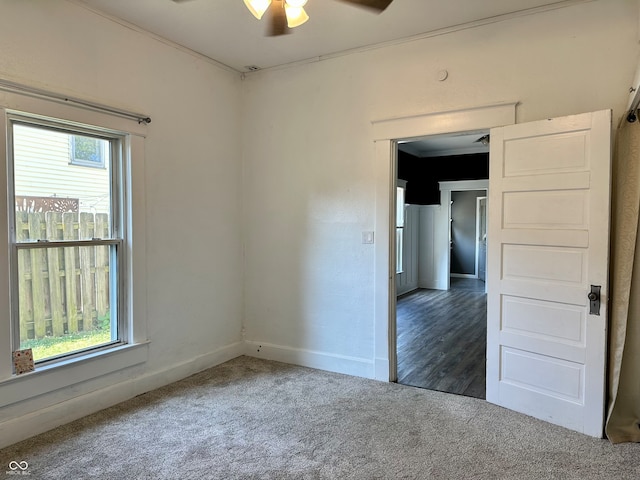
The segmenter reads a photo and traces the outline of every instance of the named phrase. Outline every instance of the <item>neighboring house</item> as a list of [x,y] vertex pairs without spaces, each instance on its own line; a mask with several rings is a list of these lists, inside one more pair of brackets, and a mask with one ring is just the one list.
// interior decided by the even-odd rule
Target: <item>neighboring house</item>
[[60,131],[35,128],[24,125],[17,125],[14,134],[16,168],[14,174],[18,210],[36,211],[40,210],[53,209],[53,199],[64,206],[58,210],[97,213],[107,213],[109,197],[109,177],[108,173],[109,157],[108,142],[92,138],[72,135]]

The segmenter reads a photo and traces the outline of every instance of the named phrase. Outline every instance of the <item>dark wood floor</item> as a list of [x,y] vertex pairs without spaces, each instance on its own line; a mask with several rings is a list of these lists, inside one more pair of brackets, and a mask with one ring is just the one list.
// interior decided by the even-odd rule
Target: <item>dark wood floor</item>
[[397,341],[398,383],[485,399],[486,339],[486,295],[483,290],[485,283],[468,279],[452,279],[452,287],[450,291],[421,289],[398,298],[397,307]]

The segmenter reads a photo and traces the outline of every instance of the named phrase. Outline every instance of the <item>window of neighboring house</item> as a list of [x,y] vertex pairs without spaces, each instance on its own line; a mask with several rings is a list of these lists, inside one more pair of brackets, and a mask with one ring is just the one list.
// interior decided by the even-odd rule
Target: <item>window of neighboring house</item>
[[405,201],[406,181],[398,180],[396,191],[396,273],[402,273],[404,270],[404,247],[405,213]]
[[108,156],[108,143],[98,138],[82,135],[69,135],[70,153],[70,163],[76,165],[93,167],[98,168],[105,168],[105,160]]
[[[127,343],[127,327],[123,299],[126,286],[124,255],[127,223],[123,182],[125,137],[121,134],[100,129],[22,115],[8,115],[9,143],[9,195],[15,207],[9,216],[13,350],[32,349],[35,364],[50,364],[68,358]],[[56,202],[63,207],[20,208],[19,199],[28,196],[80,199],[73,207],[65,207],[66,202]],[[68,164],[68,144],[72,146],[72,163],[104,167],[100,169],[75,169]]]

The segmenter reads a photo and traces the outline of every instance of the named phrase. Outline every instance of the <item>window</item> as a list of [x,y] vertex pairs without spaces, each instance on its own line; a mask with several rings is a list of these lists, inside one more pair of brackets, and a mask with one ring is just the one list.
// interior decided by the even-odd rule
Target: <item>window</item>
[[405,218],[405,199],[406,181],[398,180],[398,185],[396,189],[396,273],[398,274],[404,272],[404,240]]
[[[125,136],[119,133],[101,129],[23,115],[8,115],[9,145],[9,197],[15,207],[9,215],[10,241],[12,350],[31,348],[36,365],[49,363],[126,343],[128,323],[124,321],[124,250],[126,215],[123,181]],[[95,165],[103,168],[78,169],[68,162],[69,144],[72,152],[72,164]],[[25,202],[25,198],[49,199],[51,201]]]
[[70,163],[74,165],[86,166],[98,168],[105,168],[105,159],[108,155],[108,143],[98,138],[81,135],[69,135],[70,153]]
[[[0,407],[22,403],[37,396],[47,405],[93,391],[96,377],[110,383],[117,381],[113,373],[146,362],[149,351],[146,326],[145,151],[146,122],[128,114],[124,116],[71,105],[51,99],[3,91],[0,100],[0,292],[0,351],[5,353],[31,347],[35,357],[35,372],[20,376],[9,353],[0,360]],[[73,136],[87,138],[102,154],[103,168],[82,168],[69,162]],[[56,390],[60,395],[46,396]],[[60,390],[73,385],[74,389]]]

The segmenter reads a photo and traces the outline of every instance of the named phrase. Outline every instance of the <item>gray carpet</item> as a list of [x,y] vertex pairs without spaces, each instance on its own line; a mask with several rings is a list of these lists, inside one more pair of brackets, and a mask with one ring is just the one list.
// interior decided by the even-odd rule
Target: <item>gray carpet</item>
[[369,380],[246,357],[242,357],[25,441],[0,451],[0,478],[28,478],[7,475],[9,462],[27,461],[29,478],[36,479],[492,479],[640,479],[640,444],[613,445],[488,404],[481,400]]

